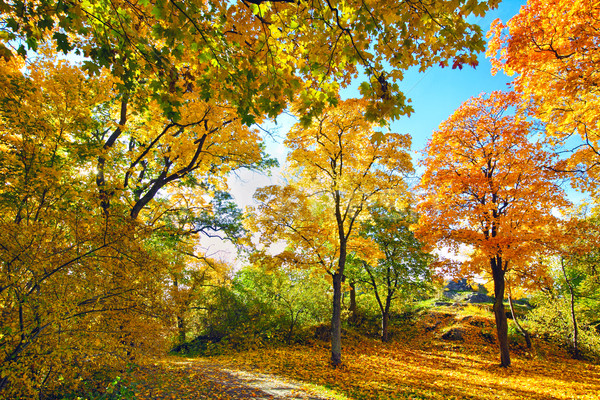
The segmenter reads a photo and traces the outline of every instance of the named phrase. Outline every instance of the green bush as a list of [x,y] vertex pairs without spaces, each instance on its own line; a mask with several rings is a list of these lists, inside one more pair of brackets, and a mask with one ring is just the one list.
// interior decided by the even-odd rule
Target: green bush
[[[557,344],[571,351],[573,342],[573,324],[571,318],[570,302],[565,297],[551,296],[542,294],[538,294],[534,299],[535,308],[528,313],[527,320],[527,325],[531,332],[540,338]],[[576,307],[576,312],[578,327],[578,347],[582,356],[587,359],[591,360],[600,361],[600,335],[591,323],[588,317],[589,313],[579,312]]]
[[195,315],[193,325],[198,327],[194,340],[174,347],[173,352],[191,355],[196,354],[221,354],[232,350],[236,351],[260,347],[269,344],[305,342],[309,334],[306,328],[329,320],[330,314],[329,284],[321,275],[305,270],[289,270],[283,269],[272,271],[259,267],[246,267],[237,272],[230,286],[215,287],[210,296],[203,299],[201,304],[195,306],[203,312]]

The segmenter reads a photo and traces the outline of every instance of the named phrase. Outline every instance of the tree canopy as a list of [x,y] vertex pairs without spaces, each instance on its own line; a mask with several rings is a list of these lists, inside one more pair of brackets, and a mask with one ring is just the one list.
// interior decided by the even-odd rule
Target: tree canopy
[[594,2],[584,1],[565,2],[561,1],[530,0],[516,15],[507,22],[495,21],[490,32],[491,38],[487,54],[491,56],[495,72],[501,70],[510,75],[516,74],[512,83],[516,92],[526,101],[529,111],[545,123],[546,134],[556,142],[571,147],[572,155],[564,170],[576,173],[580,187],[593,191],[596,197],[598,178],[598,146],[600,122],[598,115],[598,94],[600,55],[598,47],[600,20],[600,10]]
[[371,117],[398,116],[411,111],[397,84],[408,67],[417,66],[422,70],[434,65],[476,65],[476,53],[484,50],[484,41],[480,27],[465,20],[468,15],[482,15],[499,2],[447,1],[428,3],[417,1],[290,1],[286,0],[258,1],[101,1],[72,3],[51,0],[32,2],[1,2],[0,7],[4,24],[3,39],[11,42],[0,47],[3,57],[10,58],[12,44],[23,57],[30,50],[36,51],[44,41],[52,41],[58,50],[77,53],[84,57],[83,68],[92,73],[99,73],[102,68],[109,68],[122,94],[131,95],[144,87],[147,95],[159,102],[169,117],[177,119],[181,95],[191,91],[212,105],[218,104],[231,106],[244,123],[251,124],[266,115],[277,116],[299,94],[306,119],[316,115],[326,104],[334,102],[339,88],[347,86],[360,70],[366,72],[367,80],[361,89],[368,102],[368,112]]
[[289,155],[292,184],[287,187],[269,187],[258,191],[256,197],[262,204],[258,207],[257,230],[271,242],[273,233],[277,233],[277,239],[290,240],[290,253],[300,258],[309,257],[312,263],[320,264],[331,277],[334,291],[332,325],[332,365],[341,365],[341,288],[348,251],[359,242],[358,225],[370,204],[402,201],[406,196],[405,175],[413,170],[409,153],[410,140],[409,136],[379,130],[375,124],[366,120],[366,103],[362,100],[350,99],[328,109],[306,129],[300,123],[291,129],[285,143],[292,149]]

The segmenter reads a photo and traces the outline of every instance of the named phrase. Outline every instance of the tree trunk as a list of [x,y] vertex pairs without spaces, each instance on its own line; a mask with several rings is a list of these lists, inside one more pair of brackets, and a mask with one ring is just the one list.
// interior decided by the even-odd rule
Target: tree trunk
[[340,272],[336,272],[333,276],[333,308],[331,324],[332,329],[331,344],[331,363],[334,368],[342,364],[341,353],[341,291],[342,275]]
[[389,311],[388,313],[387,311],[383,313],[382,318],[382,342],[388,342],[389,340],[388,330],[389,322]]
[[357,309],[356,298],[356,292],[355,283],[356,282],[352,281],[349,283],[350,289],[350,303],[349,307],[350,317],[350,321],[353,323],[357,323],[358,319]]
[[172,276],[173,282],[173,287],[177,295],[178,302],[177,307],[178,305],[178,311],[176,317],[176,321],[178,333],[178,338],[179,344],[184,344],[186,341],[186,323],[184,315],[185,309],[179,301],[181,301],[181,297],[179,295],[179,285],[178,281],[177,276],[173,274]]
[[509,287],[508,294],[507,298],[508,296],[509,305],[513,320],[514,321],[517,328],[524,337],[525,339],[527,348],[529,349],[532,347],[531,340],[529,332],[522,327],[517,318],[514,308],[511,293]]
[[176,320],[177,318],[178,338],[179,344],[184,344],[186,341],[186,325],[184,317],[180,314],[181,315],[177,315]]
[[389,342],[389,318],[391,305],[391,301],[394,293],[393,289],[391,292],[388,288],[388,293],[386,299],[385,307],[382,310],[382,342]]
[[561,267],[565,281],[569,290],[570,296],[570,308],[571,318],[573,326],[572,345],[572,349],[573,357],[576,359],[582,358],[578,346],[578,327],[575,310],[575,296],[573,287],[570,281],[567,276],[564,264],[564,259],[565,258],[561,257]]
[[502,263],[502,258],[498,256],[490,258],[491,267],[494,283],[495,302],[493,307],[494,311],[497,330],[498,341],[500,349],[501,359],[501,367],[507,367],[511,365],[508,344],[508,326],[506,314],[503,302],[505,287],[504,277],[505,273]]

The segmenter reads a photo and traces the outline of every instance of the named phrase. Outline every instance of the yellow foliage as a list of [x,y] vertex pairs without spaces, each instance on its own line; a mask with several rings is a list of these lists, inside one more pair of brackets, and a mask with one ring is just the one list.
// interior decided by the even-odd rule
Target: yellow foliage
[[[328,366],[327,349],[318,341],[308,346],[296,346],[285,348],[267,349],[214,358],[219,362],[234,368],[257,369],[262,372],[273,373],[321,387],[331,388],[340,398],[389,399],[495,399],[500,398],[512,400],[530,399],[545,400],[550,398],[591,400],[595,399],[599,390],[600,368],[596,365],[570,359],[566,354],[559,353],[553,356],[537,359],[525,352],[515,357],[511,369],[499,368],[487,342],[477,339],[473,343],[469,336],[465,345],[452,345],[434,340],[384,343],[375,340],[350,338],[345,341],[346,360],[344,367],[333,370]],[[491,320],[475,318],[491,326]]]

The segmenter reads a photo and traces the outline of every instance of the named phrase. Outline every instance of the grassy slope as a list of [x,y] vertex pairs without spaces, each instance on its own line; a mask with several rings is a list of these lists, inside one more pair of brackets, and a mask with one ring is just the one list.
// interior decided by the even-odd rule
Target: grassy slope
[[[215,358],[232,367],[276,374],[303,381],[328,390],[339,399],[588,399],[600,399],[600,366],[570,359],[566,352],[540,341],[534,342],[534,350],[528,350],[518,343],[512,345],[512,368],[499,368],[499,357],[495,341],[493,320],[489,316],[471,315],[448,308],[426,313],[415,321],[410,321],[395,330],[393,341],[387,344],[349,332],[343,340],[344,367],[335,370],[329,367],[329,343],[315,340],[306,345],[250,351]],[[465,341],[449,341],[441,339],[441,335],[453,327],[463,328]]]

